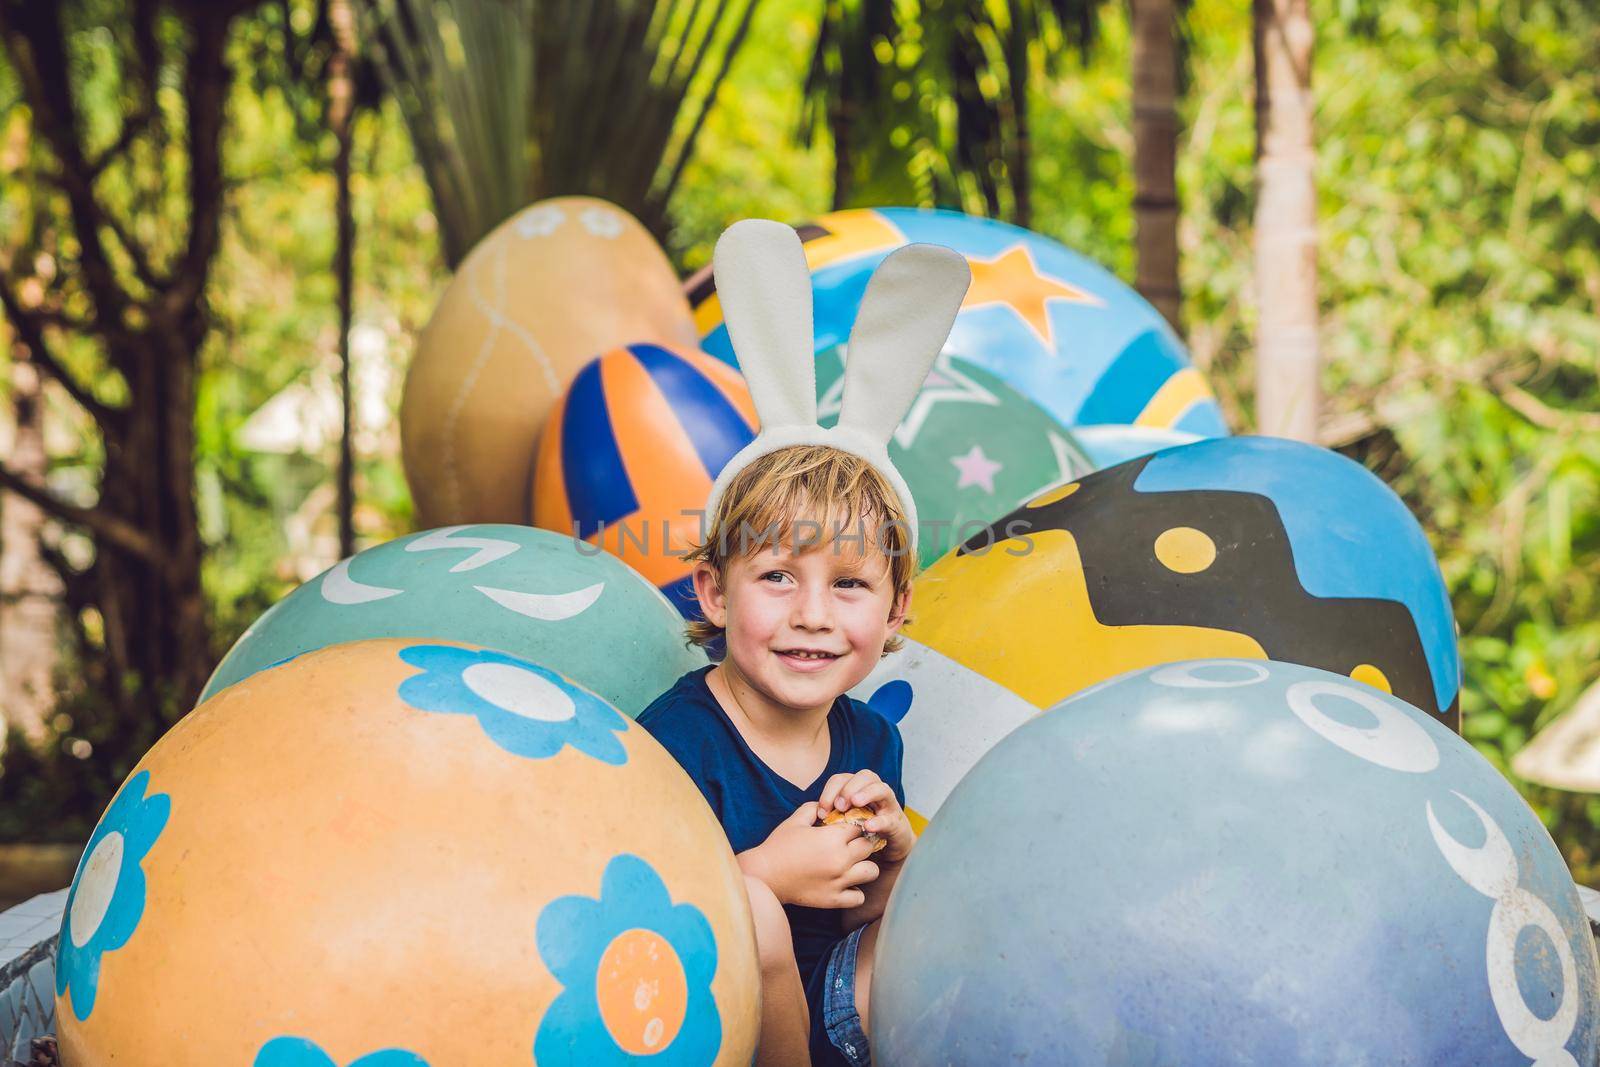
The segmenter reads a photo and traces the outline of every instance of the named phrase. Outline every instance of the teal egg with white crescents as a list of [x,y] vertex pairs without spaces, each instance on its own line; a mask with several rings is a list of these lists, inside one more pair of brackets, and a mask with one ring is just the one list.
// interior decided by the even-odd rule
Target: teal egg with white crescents
[[581,684],[632,717],[685,672],[705,665],[705,655],[684,645],[681,616],[649,581],[611,554],[552,531],[513,525],[488,524],[434,529],[376,546],[341,562],[300,587],[262,615],[234,645],[206,685],[201,700],[262,670],[327,645],[378,638],[409,637],[459,641],[493,648],[542,665]]

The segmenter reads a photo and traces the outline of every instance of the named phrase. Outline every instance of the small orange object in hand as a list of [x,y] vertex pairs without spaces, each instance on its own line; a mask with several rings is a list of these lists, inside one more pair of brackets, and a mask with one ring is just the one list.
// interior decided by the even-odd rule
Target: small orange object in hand
[[[831,810],[821,820],[824,825],[833,825],[843,821],[858,826],[863,826],[867,820],[873,817],[874,811],[861,807],[853,807],[845,811]],[[878,834],[873,832],[865,832],[863,836],[874,845],[872,855],[883,849],[889,843]]]

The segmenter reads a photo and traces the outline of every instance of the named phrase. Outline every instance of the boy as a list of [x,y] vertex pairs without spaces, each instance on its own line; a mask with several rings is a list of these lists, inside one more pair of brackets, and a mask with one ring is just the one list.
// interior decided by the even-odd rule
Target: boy
[[[705,619],[689,623],[689,639],[703,646],[722,636],[727,647],[722,663],[689,672],[640,714],[637,721],[668,749],[696,782],[726,831],[746,878],[761,960],[762,1006],[759,1065],[868,1065],[869,992],[879,919],[915,837],[902,806],[901,740],[894,724],[844,694],[868,675],[880,658],[903,644],[896,635],[909,607],[915,559],[897,492],[879,470],[857,455],[823,444],[803,444],[770,451],[739,471],[713,506],[706,542],[691,553],[694,586]],[[818,825],[824,813],[870,808],[865,824]]]

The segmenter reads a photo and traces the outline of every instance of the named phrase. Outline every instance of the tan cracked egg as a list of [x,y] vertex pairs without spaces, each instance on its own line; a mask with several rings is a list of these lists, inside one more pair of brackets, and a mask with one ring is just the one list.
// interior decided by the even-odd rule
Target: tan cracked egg
[[690,308],[666,255],[642,224],[621,208],[601,199],[573,196],[542,200],[524,209],[486,235],[460,264],[422,335],[408,371],[400,411],[403,462],[421,527],[484,522],[527,523],[531,515],[528,491],[541,429],[550,409],[581,366],[599,352],[636,341],[696,346]]

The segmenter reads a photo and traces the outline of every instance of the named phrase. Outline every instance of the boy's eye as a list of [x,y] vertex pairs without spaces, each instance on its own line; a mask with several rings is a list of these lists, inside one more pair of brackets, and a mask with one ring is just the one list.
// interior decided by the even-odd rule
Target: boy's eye
[[857,587],[863,588],[867,588],[868,584],[863,579],[857,578],[849,577],[838,579],[843,583],[852,584]]
[[771,571],[764,573],[761,577],[762,582],[774,578],[781,578],[785,577],[784,572],[778,571]]

